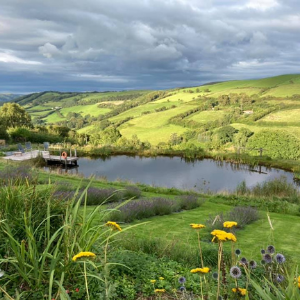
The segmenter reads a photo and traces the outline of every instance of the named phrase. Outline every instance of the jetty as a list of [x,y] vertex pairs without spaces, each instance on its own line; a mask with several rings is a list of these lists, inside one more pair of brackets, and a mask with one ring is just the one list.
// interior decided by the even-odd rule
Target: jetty
[[50,155],[50,151],[31,150],[33,151],[24,152],[24,153],[20,151],[12,152],[8,153],[7,156],[3,157],[5,159],[15,161],[24,161],[32,159],[39,157],[43,158],[47,164],[60,164],[66,166],[77,166],[78,164],[78,159],[76,151],[74,156],[73,157],[70,151],[71,156],[64,156],[63,154],[67,152],[63,152],[59,155]]

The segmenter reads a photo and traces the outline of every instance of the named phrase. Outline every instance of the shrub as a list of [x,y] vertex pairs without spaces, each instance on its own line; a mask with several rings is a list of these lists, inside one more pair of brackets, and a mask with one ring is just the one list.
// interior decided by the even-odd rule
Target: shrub
[[214,229],[223,229],[223,223],[226,221],[234,221],[238,223],[237,229],[238,228],[243,228],[244,226],[254,222],[259,219],[259,213],[257,209],[256,208],[239,206],[235,207],[230,211],[226,213],[221,212],[214,216],[211,215],[206,221],[206,225],[209,230],[210,231]]
[[134,198],[136,199],[140,197],[141,195],[141,191],[138,187],[134,186],[127,186],[123,192],[123,196],[125,199],[129,199]]
[[179,210],[179,207],[176,201],[171,200],[162,198],[154,198],[150,199],[144,199],[131,201],[123,205],[121,204],[113,204],[108,207],[108,209],[117,209],[110,214],[110,219],[113,219],[114,221],[129,222],[138,219],[148,218],[152,216],[162,215],[166,215]]
[[36,177],[34,173],[32,171],[28,166],[23,165],[15,167],[9,166],[7,166],[4,170],[0,170],[0,184],[3,185],[8,185],[12,183],[16,184],[15,185],[28,183],[32,183],[35,181]]
[[242,228],[246,225],[251,223],[254,222],[259,219],[259,213],[257,209],[256,208],[248,207],[243,207],[239,206],[241,207],[236,207],[226,214],[226,219],[228,220],[232,220],[238,223],[238,228]]
[[200,198],[196,195],[183,195],[179,197],[179,204],[180,208],[184,210],[188,210],[196,208],[200,206],[204,203],[205,200],[203,199],[198,199]]

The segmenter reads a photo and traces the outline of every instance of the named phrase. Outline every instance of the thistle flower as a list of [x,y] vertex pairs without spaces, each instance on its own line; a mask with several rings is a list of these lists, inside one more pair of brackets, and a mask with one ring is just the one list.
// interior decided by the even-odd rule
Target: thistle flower
[[240,249],[236,249],[235,252],[235,253],[238,257],[241,253],[241,250]]
[[257,265],[256,261],[252,260],[249,262],[249,265],[251,269],[255,269],[257,266]]
[[264,255],[266,251],[263,249],[261,249],[261,254]]
[[217,280],[218,278],[218,273],[216,272],[215,271],[212,275],[213,279]]
[[183,286],[182,286],[178,289],[182,292],[185,291],[185,287]]
[[184,277],[180,277],[178,280],[178,281],[180,284],[184,284],[186,282],[186,278]]
[[274,254],[275,252],[275,247],[273,245],[269,245],[267,248],[267,252],[271,254]]
[[282,283],[284,280],[285,279],[283,275],[279,274],[277,274],[276,279],[276,280],[278,283]]
[[232,266],[234,267],[231,267],[230,271],[230,275],[234,278],[237,279],[241,277],[242,273],[240,268],[236,266]]
[[277,254],[276,254],[275,258],[278,264],[279,263],[280,264],[285,262],[286,258],[285,260],[285,256],[279,253]]
[[272,262],[272,256],[268,253],[267,253],[263,256],[263,260],[268,264]]
[[247,259],[244,257],[242,259],[241,257],[240,263],[244,265],[247,265],[248,263]]
[[91,257],[92,258],[97,257],[95,256],[97,255],[92,252],[81,252],[79,253],[72,258],[73,261],[77,261],[77,259],[82,258],[87,258]]

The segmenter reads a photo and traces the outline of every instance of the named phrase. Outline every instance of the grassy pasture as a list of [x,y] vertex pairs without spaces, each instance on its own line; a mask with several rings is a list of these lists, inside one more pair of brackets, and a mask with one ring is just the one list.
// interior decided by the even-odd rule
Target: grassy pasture
[[300,120],[300,109],[291,109],[289,110],[285,110],[272,113],[268,114],[268,115],[261,119],[261,121],[283,122],[299,122]]
[[81,105],[64,108],[63,108],[59,111],[65,116],[70,112],[79,113],[83,116],[90,114],[92,116],[97,116],[101,114],[104,114],[110,111],[112,109],[106,108],[100,108],[99,109],[98,104],[94,104],[90,105]]
[[171,102],[156,103],[158,102],[151,102],[143,105],[138,106],[128,110],[118,115],[111,118],[110,119],[112,122],[124,119],[128,117],[139,117],[141,116],[143,112],[150,111],[151,113],[155,113],[155,109],[158,109],[165,106],[166,107],[168,108],[175,104]]
[[[165,103],[169,101],[174,103],[172,103],[173,104],[179,103],[179,100],[182,100],[182,102],[187,102],[192,101],[195,97],[196,99],[197,94],[191,93],[186,93],[179,91],[180,92],[176,92],[176,94],[172,95],[169,96],[159,100],[152,102],[155,103]],[[175,103],[173,102],[177,102]]]
[[209,121],[217,119],[223,117],[225,113],[225,111],[219,110],[212,110],[208,111],[204,111],[198,112],[194,114],[193,114],[186,119],[190,119],[196,121],[200,123],[205,123]]
[[137,135],[142,141],[148,140],[152,144],[157,144],[160,142],[167,142],[171,134],[174,133],[181,134],[188,129],[176,125],[168,124],[168,120],[172,117],[182,112],[190,110],[194,106],[188,105],[182,105],[182,106],[156,113],[154,118],[152,114],[145,115],[131,120],[120,126],[120,130],[121,134],[128,138],[131,138],[133,134],[137,134]]

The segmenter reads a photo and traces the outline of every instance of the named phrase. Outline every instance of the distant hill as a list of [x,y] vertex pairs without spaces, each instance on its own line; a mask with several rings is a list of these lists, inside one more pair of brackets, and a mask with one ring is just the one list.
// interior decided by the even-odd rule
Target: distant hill
[[20,94],[12,94],[0,93],[0,102],[8,102],[13,100],[21,96]]
[[119,130],[123,137],[130,139],[136,135],[142,142],[147,141],[154,145],[164,144],[169,141],[172,135],[175,144],[181,141],[188,141],[203,148],[210,147],[215,133],[221,128],[229,125],[238,130],[244,128],[255,134],[264,130],[271,132],[281,130],[290,134],[300,141],[300,74],[289,74],[254,80],[240,80],[210,83],[196,87],[178,88],[162,91],[145,91],[139,90],[133,91],[111,92],[63,93],[51,91],[31,94],[14,99],[14,101],[24,106],[31,115],[36,124],[57,124],[70,127],[81,133],[98,133],[108,126],[112,126]]

